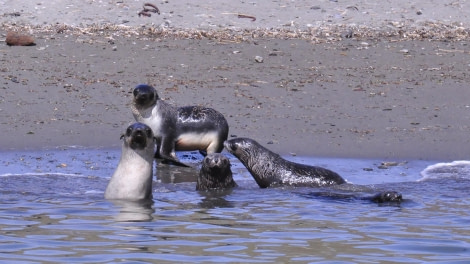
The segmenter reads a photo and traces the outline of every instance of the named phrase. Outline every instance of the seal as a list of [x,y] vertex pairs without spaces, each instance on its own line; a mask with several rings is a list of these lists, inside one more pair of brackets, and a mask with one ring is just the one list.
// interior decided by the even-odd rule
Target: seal
[[186,151],[199,150],[203,155],[213,153],[219,153],[224,149],[223,142],[227,139],[229,128],[228,124],[224,116],[219,112],[211,108],[207,108],[199,106],[191,106],[175,107],[163,101],[159,96],[155,88],[146,84],[142,84],[135,87],[133,91],[133,100],[131,106],[132,112],[136,121],[141,122],[148,125],[152,130],[156,139],[157,150],[156,151],[156,157],[168,160],[183,165],[176,156],[175,151]]
[[141,123],[134,123],[127,128],[125,132],[121,137],[123,141],[120,161],[109,182],[104,195],[106,199],[139,200],[148,199],[152,198],[153,161],[155,145],[153,132],[150,127]]
[[232,175],[231,166],[229,159],[224,155],[220,153],[211,153],[206,156],[203,160],[201,169],[199,174],[197,180],[196,190],[201,191],[205,191],[213,189],[227,189],[236,187],[237,185],[233,179]]
[[361,200],[370,201],[379,204],[397,204],[397,205],[401,203],[403,199],[401,194],[395,191],[382,191],[371,196],[358,196],[358,194],[354,193],[332,192],[331,190],[329,191],[312,192],[302,196],[311,197],[315,197],[327,199],[338,200],[344,200],[348,201],[353,200]]
[[236,138],[224,142],[225,148],[232,154],[238,158],[251,174],[259,186],[263,188],[279,185],[306,186],[322,186],[338,184],[342,184],[346,182],[341,176],[334,172],[325,168],[297,163],[292,162],[284,159],[277,154],[260,145],[258,142],[248,138]]

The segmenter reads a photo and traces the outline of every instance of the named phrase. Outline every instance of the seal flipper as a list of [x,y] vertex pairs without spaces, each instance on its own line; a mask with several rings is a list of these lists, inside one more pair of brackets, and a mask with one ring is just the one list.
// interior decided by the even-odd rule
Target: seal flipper
[[161,162],[167,164],[172,164],[177,166],[186,167],[193,167],[189,165],[180,161],[177,159],[170,157],[159,157],[164,160]]
[[158,158],[164,159],[168,162],[173,163],[176,165],[186,167],[192,167],[178,160],[174,151],[174,141],[173,139],[163,138],[160,143],[160,147],[156,148],[159,149],[159,153]]

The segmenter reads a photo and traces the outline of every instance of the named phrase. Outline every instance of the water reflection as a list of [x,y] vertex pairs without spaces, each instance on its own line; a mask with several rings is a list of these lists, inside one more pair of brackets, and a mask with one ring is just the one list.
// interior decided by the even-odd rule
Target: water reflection
[[202,200],[197,204],[202,208],[208,209],[217,208],[229,208],[234,207],[234,203],[226,200],[226,197],[232,193],[234,189],[225,189],[223,190],[217,190],[201,191],[197,192],[203,197]]
[[153,214],[155,211],[152,206],[154,204],[153,200],[132,201],[118,200],[111,200],[110,202],[117,208],[118,212],[117,214],[113,216],[113,219],[118,222],[132,222],[149,221],[153,221]]

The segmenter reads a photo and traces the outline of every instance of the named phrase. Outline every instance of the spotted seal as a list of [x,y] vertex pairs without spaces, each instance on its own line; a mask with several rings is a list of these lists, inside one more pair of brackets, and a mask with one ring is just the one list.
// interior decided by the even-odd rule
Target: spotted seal
[[229,159],[224,155],[220,153],[211,153],[206,156],[203,160],[201,169],[199,174],[197,180],[196,190],[203,191],[214,189],[226,189],[236,187],[237,185],[233,179],[232,175],[231,166]]
[[322,186],[338,184],[342,184],[346,182],[340,175],[330,170],[320,167],[296,163],[284,159],[277,154],[260,145],[258,142],[248,138],[235,138],[224,142],[224,146],[229,152],[238,158],[241,162],[249,171],[259,186],[259,187],[264,188],[276,185],[314,186]]
[[161,158],[181,164],[176,156],[175,151],[183,151],[198,150],[202,153],[217,153],[223,151],[223,142],[227,139],[229,128],[228,124],[224,116],[219,112],[211,108],[207,108],[199,106],[191,106],[175,107],[162,100],[159,96],[155,88],[146,84],[142,84],[135,87],[133,91],[132,112],[137,122],[141,122],[147,124],[152,130],[156,138],[157,149],[156,156]]
[[136,200],[148,199],[152,198],[153,161],[155,146],[153,133],[150,127],[141,123],[134,123],[127,128],[125,132],[121,137],[123,140],[121,157],[118,165],[109,182],[105,192],[105,199],[111,199]]

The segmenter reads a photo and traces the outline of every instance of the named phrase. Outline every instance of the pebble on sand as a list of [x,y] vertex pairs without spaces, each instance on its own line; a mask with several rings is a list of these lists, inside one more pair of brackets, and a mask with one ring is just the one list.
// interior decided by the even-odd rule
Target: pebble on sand
[[22,35],[12,31],[11,31],[7,33],[6,40],[5,40],[7,45],[10,46],[33,46],[35,45],[35,41],[33,37],[28,35]]

